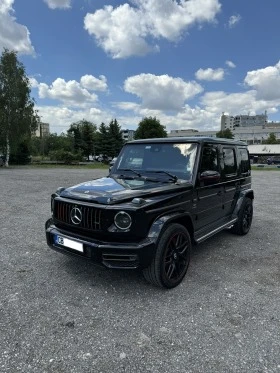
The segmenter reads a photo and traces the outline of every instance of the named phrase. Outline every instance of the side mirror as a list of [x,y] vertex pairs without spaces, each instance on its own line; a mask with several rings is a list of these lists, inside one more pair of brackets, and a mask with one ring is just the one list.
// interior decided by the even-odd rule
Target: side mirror
[[199,179],[200,183],[203,183],[203,185],[209,185],[217,183],[220,180],[221,176],[219,172],[210,170],[206,170],[208,171],[204,171],[199,175]]

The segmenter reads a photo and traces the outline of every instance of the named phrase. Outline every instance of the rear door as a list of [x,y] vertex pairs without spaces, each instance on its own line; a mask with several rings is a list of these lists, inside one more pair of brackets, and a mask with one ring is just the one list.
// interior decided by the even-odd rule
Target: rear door
[[203,228],[210,224],[218,224],[218,220],[223,217],[222,200],[222,196],[223,188],[220,182],[220,178],[218,177],[204,181],[201,180],[200,176],[205,172],[211,172],[220,174],[219,149],[217,144],[204,144],[202,151],[201,160],[198,175],[196,192],[197,196],[195,214],[195,231]]
[[223,192],[223,203],[224,215],[226,216],[230,215],[233,211],[235,204],[237,193],[240,187],[240,179],[238,176],[237,158],[236,149],[234,146],[226,145],[222,147],[222,159],[221,166],[222,170]]

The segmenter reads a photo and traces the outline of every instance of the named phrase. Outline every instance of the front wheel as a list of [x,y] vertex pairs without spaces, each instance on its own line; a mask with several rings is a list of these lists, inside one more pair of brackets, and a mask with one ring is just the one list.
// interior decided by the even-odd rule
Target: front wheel
[[186,273],[190,262],[191,244],[191,239],[187,229],[182,225],[174,223],[168,226],[158,242],[156,253],[149,267],[143,270],[143,275],[147,281],[157,286],[168,288],[173,288],[180,284]]
[[247,197],[244,200],[238,213],[238,219],[237,221],[232,228],[232,232],[239,235],[244,235],[248,233],[250,229],[253,217],[253,204],[251,199]]

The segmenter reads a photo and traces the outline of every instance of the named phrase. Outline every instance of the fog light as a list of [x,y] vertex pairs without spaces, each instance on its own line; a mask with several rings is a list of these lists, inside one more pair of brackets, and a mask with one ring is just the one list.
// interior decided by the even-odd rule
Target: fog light
[[122,230],[126,230],[129,229],[132,223],[132,221],[131,216],[127,213],[123,211],[121,211],[116,214],[114,218],[114,222],[117,228]]

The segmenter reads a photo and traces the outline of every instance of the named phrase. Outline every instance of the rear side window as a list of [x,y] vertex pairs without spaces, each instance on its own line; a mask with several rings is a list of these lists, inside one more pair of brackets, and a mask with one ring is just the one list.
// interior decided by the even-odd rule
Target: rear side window
[[249,154],[247,149],[240,149],[241,161],[241,173],[247,173],[250,169],[250,165]]
[[233,148],[223,148],[224,167],[224,168],[225,175],[233,175],[237,173],[237,168],[235,152]]
[[200,170],[201,172],[208,171],[217,171],[219,170],[218,165],[218,152],[216,147],[210,145],[206,145],[203,149],[201,164]]

